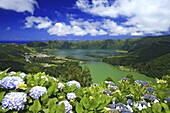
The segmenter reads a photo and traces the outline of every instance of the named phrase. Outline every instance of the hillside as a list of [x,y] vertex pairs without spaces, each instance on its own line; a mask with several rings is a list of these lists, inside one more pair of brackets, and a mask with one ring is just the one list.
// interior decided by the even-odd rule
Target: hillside
[[163,37],[145,37],[135,42],[134,41],[132,45],[131,43],[131,47],[127,50],[129,50],[128,54],[125,54],[120,56],[114,56],[110,58],[104,58],[103,61],[113,65],[117,65],[130,66],[136,69],[140,72],[147,75],[148,76],[155,77],[159,77],[159,78],[163,75],[170,75],[170,70],[169,72],[170,66],[170,59],[169,55],[170,51],[170,36],[165,36]]

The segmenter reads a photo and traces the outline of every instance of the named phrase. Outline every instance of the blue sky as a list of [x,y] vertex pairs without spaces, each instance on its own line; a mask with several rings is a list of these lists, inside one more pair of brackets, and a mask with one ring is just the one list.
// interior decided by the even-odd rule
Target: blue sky
[[92,40],[113,38],[111,39],[134,37],[138,37],[150,35],[154,35],[153,36],[170,34],[170,20],[169,22],[170,14],[170,0],[0,0],[0,41],[17,40],[68,40],[86,40],[92,39]]

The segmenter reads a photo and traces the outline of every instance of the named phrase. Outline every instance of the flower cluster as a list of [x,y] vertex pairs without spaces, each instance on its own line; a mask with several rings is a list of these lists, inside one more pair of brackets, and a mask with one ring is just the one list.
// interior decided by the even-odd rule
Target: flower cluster
[[7,74],[10,76],[15,75],[17,73],[13,71],[12,71]]
[[45,76],[40,76],[37,78],[42,79],[46,79],[44,80],[48,81],[48,78]]
[[166,103],[170,103],[170,98],[166,98],[164,102]]
[[152,101],[156,100],[156,97],[154,95],[146,94],[146,96],[145,94],[143,98],[146,100]]
[[105,81],[106,84],[115,85],[114,82],[110,81]]
[[128,80],[128,78],[122,78],[121,81],[124,82]]
[[146,89],[148,90],[146,91],[153,93],[154,93],[154,88],[150,87]]
[[22,92],[13,92],[6,94],[3,99],[1,103],[2,103],[2,109],[10,108],[8,109],[12,110],[19,110],[17,111],[22,110],[23,110],[25,106],[25,104],[27,101],[27,94]]
[[114,100],[113,100],[111,105],[110,103],[110,108],[112,108],[108,111],[116,112],[127,113],[132,113],[133,111],[131,107],[132,106],[126,105],[124,104],[119,102],[119,103],[116,104]]
[[70,81],[66,84],[69,86],[71,86],[75,84],[77,88],[80,88],[81,87],[80,83],[74,80]]
[[1,80],[1,84],[3,88],[9,89],[13,89],[16,88],[19,84],[23,84],[26,82],[22,81],[24,80],[19,77],[11,76],[7,76],[9,77],[6,77]]
[[31,89],[29,95],[30,96],[34,99],[41,97],[44,93],[47,93],[47,89],[44,87],[40,86],[36,86],[32,88]]
[[75,99],[77,97],[75,93],[73,92],[71,93],[67,93],[67,99],[70,100]]
[[112,94],[109,90],[103,90],[103,94],[105,94],[109,96],[113,95]]
[[61,91],[63,89],[64,85],[63,83],[59,82],[58,85],[58,90]]
[[20,78],[23,78],[27,76],[24,72],[22,72],[18,75],[22,77]]
[[72,105],[70,105],[70,103],[66,100],[62,100],[64,101],[61,101],[58,103],[59,105],[63,103],[64,103],[65,107],[65,113],[67,113],[71,111],[72,109]]
[[135,82],[140,86],[141,85],[145,86],[149,84],[148,82],[144,81],[136,80]]

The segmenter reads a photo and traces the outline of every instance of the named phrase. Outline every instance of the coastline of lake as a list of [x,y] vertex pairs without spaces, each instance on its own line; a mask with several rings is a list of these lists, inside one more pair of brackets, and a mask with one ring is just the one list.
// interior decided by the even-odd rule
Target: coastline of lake
[[80,49],[76,49],[72,50],[54,50],[49,53],[52,54],[60,56],[70,56],[74,57],[78,59],[85,59],[90,60],[85,62],[84,62],[79,65],[83,67],[87,65],[89,67],[93,80],[93,82],[97,82],[96,83],[104,81],[107,77],[111,77],[117,84],[120,79],[125,77],[129,74],[133,75],[134,79],[137,80],[150,81],[155,82],[154,78],[148,77],[135,71],[130,71],[120,70],[117,66],[113,66],[109,64],[102,62],[101,63],[102,58],[96,58],[88,56],[86,55],[91,54],[93,54],[103,56],[110,56],[115,54],[117,53],[113,50],[103,49],[93,50]]

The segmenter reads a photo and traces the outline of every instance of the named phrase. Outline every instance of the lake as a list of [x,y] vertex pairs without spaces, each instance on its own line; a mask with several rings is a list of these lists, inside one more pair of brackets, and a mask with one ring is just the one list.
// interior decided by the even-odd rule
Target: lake
[[146,76],[137,72],[131,72],[119,70],[116,66],[112,66],[112,65],[99,61],[102,59],[98,58],[95,58],[87,56],[85,55],[90,54],[95,54],[103,56],[108,56],[116,54],[117,53],[113,50],[103,49],[90,50],[82,49],[76,49],[72,50],[56,50],[49,52],[51,53],[60,56],[72,56],[79,59],[82,59],[93,60],[91,61],[80,65],[83,67],[86,65],[89,67],[93,80],[93,82],[97,82],[96,83],[104,81],[107,77],[111,77],[117,83],[119,82],[117,81],[129,74],[132,74],[136,80],[139,79],[139,80],[148,81],[155,81],[154,79]]

